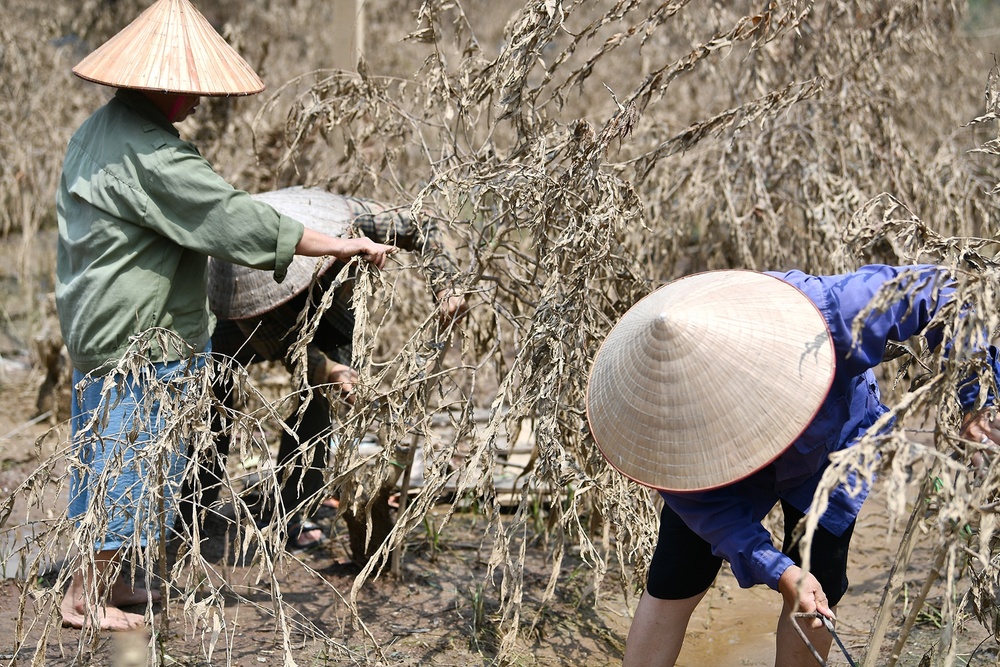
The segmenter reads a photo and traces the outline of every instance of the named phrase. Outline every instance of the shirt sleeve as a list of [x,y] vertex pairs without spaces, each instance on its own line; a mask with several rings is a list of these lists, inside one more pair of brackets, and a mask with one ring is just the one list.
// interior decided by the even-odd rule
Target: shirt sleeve
[[771,535],[753,515],[755,508],[752,500],[740,495],[731,488],[720,488],[712,491],[680,494],[660,492],[663,499],[681,518],[690,529],[711,545],[713,554],[726,560],[741,587],[746,588],[762,583],[777,591],[779,577],[794,562],[774,546]]
[[226,261],[255,268],[273,270],[275,280],[282,281],[305,229],[301,223],[278,213],[271,206],[254,200],[248,193],[234,188],[218,175],[192,144],[180,141],[177,145],[164,145],[147,157],[153,165],[146,175],[143,188],[147,196],[141,224],[182,246]]
[[[948,301],[953,291],[943,270],[935,266],[897,267],[871,264],[847,275],[812,278],[818,281],[828,303],[825,311],[834,345],[838,352],[839,371],[853,377],[878,365],[883,359],[889,341],[902,342],[914,335],[923,332],[941,306]],[[900,297],[883,309],[870,313],[860,329],[860,338],[856,341],[853,336],[854,322],[890,281],[898,281]]]
[[[871,264],[849,275],[817,279],[826,282],[824,290],[830,303],[828,321],[836,349],[840,352],[838,362],[848,374],[857,375],[879,364],[883,359],[888,342],[901,342],[917,334],[923,334],[932,349],[942,344],[941,330],[927,328],[935,314],[953,298],[954,290],[951,279],[942,267],[927,265],[897,267]],[[890,281],[898,285],[900,297],[880,312],[870,312],[860,330],[860,337],[856,342],[852,336],[853,322]],[[979,385],[972,377],[958,387],[960,404],[967,410],[972,408],[979,394]],[[985,343],[987,337],[984,331],[977,349],[983,350],[996,378],[1000,373],[1000,365],[996,348]]]

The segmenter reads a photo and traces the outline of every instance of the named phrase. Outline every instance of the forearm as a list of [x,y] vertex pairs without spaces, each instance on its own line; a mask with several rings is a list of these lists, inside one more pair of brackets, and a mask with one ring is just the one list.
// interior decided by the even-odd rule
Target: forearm
[[686,525],[710,545],[713,553],[729,562],[733,573],[742,588],[762,583],[777,591],[779,578],[793,561],[774,547],[770,534],[756,518],[752,509],[752,500],[729,492],[724,489],[717,489],[712,491],[684,494],[662,493],[664,500],[683,520]]
[[302,237],[295,248],[295,254],[312,257],[317,257],[329,255],[342,259],[348,259],[354,254],[343,256],[346,250],[350,248],[350,240],[326,235],[306,227]]
[[328,236],[310,229],[306,228],[301,239],[296,247],[296,254],[315,257],[330,255],[345,263],[358,256],[380,270],[385,264],[387,256],[397,249],[393,246],[379,244],[365,237],[345,239]]
[[314,344],[309,344],[306,349],[307,371],[307,379],[311,386],[319,386],[327,383],[329,374],[332,367],[332,363],[326,355]]

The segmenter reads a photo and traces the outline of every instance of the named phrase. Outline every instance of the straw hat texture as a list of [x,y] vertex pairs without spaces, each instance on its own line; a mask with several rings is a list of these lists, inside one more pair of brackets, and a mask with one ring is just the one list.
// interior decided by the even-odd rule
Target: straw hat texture
[[721,487],[744,478],[770,463],[800,435],[822,404],[831,385],[835,366],[833,346],[825,320],[813,303],[795,287],[767,274],[732,270],[695,274],[665,285],[636,303],[612,330],[597,353],[588,382],[587,415],[593,437],[609,463],[634,481],[665,491],[696,491]]
[[[208,292],[211,309],[220,319],[243,319],[257,316],[286,302],[310,286],[315,275],[321,275],[338,260],[330,256],[318,258],[296,255],[289,266],[285,279],[280,283],[276,282],[271,271],[250,268],[215,259],[209,261]],[[333,237],[344,236],[354,216],[346,197],[317,188],[292,187],[253,195],[255,200],[268,204],[279,212],[303,223],[306,227]]]
[[251,95],[263,91],[265,84],[246,61],[220,36],[206,18],[187,0],[158,0],[125,28],[81,61],[72,71],[85,80],[115,87],[207,96]]

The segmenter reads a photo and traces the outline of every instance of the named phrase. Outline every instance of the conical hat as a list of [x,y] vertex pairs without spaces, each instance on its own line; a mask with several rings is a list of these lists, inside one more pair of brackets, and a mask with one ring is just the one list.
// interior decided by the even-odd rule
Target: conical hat
[[130,24],[80,62],[72,71],[81,78],[108,86],[207,96],[251,95],[263,91],[265,84],[245,60],[219,35],[205,17],[187,0],[158,0]]
[[[209,263],[208,292],[211,309],[220,319],[243,319],[257,316],[287,302],[311,285],[314,275],[322,274],[338,260],[330,256],[318,258],[296,255],[289,266],[284,280],[280,283],[276,282],[271,271],[250,268],[211,258]],[[252,195],[254,199],[270,205],[279,212],[303,223],[306,227],[333,237],[344,236],[354,216],[346,197],[315,188],[293,187]]]
[[721,487],[747,477],[777,458],[802,432],[822,405],[832,382],[835,366],[833,344],[824,319],[814,304],[798,289],[772,276],[748,271],[716,271],[691,275],[661,287],[632,306],[607,337],[596,355],[589,379],[586,403],[588,420],[597,445],[609,462],[626,476],[645,485],[668,491],[695,491]]

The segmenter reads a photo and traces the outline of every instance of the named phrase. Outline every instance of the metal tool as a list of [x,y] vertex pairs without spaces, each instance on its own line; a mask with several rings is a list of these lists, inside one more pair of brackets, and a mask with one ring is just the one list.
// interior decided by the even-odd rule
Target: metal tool
[[824,626],[830,633],[851,667],[857,667],[857,663],[849,655],[845,646],[835,631],[833,623],[829,618],[817,612],[799,612],[792,614],[793,625],[804,642],[808,647],[819,664],[823,667],[827,667],[827,663],[819,654],[808,639],[798,623],[794,620],[802,618],[820,618]]

